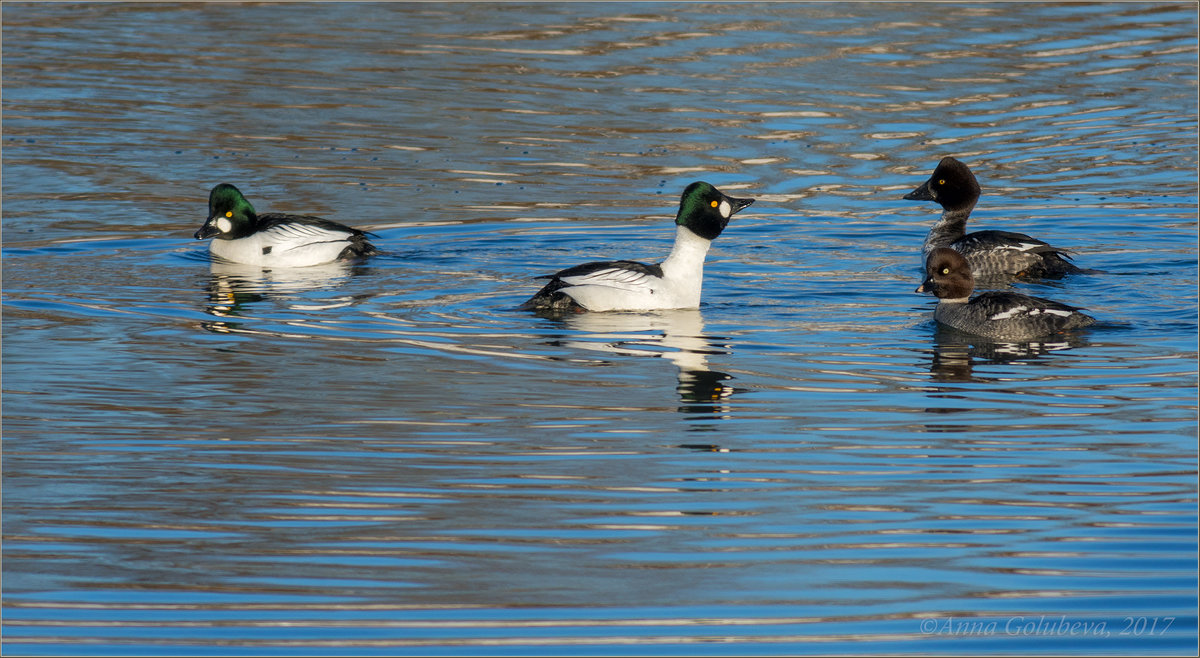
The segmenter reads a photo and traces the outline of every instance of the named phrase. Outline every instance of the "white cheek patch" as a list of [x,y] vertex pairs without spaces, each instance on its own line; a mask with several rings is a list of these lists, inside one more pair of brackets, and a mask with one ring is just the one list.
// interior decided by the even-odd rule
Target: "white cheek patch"
[[217,219],[216,225],[218,229],[221,233],[228,233],[232,228],[232,223],[226,217],[221,217]]
[[719,205],[718,209],[722,217],[726,218],[730,217],[732,212],[732,208],[730,204],[726,201],[722,200]]

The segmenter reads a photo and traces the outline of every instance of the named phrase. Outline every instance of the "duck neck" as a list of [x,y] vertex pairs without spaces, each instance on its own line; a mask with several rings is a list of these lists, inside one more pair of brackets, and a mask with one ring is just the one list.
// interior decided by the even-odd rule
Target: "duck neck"
[[923,246],[923,250],[926,254],[934,249],[941,247],[948,247],[965,235],[965,226],[973,205],[965,208],[950,210],[944,210],[941,216],[928,233]]
[[661,265],[665,278],[677,279],[682,278],[699,280],[702,275],[703,267],[706,256],[712,242],[697,235],[685,227],[677,226],[676,238],[673,249]]
[[959,298],[942,298],[938,300],[938,305],[946,304],[947,305],[951,305],[964,304],[969,302],[969,294],[968,296]]

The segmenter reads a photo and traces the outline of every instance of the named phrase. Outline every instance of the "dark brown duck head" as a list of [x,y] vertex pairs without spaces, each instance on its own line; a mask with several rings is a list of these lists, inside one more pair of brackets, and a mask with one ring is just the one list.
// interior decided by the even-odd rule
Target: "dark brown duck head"
[[907,200],[928,200],[935,201],[948,211],[970,211],[977,203],[981,190],[976,178],[965,164],[952,157],[944,157],[938,164],[930,178],[919,187],[903,197]]
[[930,292],[942,300],[956,300],[965,301],[972,294],[974,283],[969,265],[963,256],[953,249],[943,247],[931,251],[926,262],[926,278],[915,292]]

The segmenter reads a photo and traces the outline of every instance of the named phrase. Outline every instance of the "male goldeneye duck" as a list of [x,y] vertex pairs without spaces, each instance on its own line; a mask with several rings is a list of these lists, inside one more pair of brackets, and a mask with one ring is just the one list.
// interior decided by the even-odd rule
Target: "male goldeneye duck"
[[1003,276],[1043,278],[1060,278],[1067,274],[1083,272],[1069,261],[1067,253],[1044,242],[1020,233],[992,230],[965,233],[965,224],[980,195],[980,187],[975,177],[966,165],[952,157],[945,157],[940,161],[929,180],[902,198],[909,200],[932,200],[944,207],[941,217],[930,230],[923,244],[923,255],[927,258],[934,249],[949,246],[965,256],[975,277],[980,278]]
[[916,292],[931,292],[939,298],[934,314],[935,320],[960,331],[996,340],[1028,340],[1092,325],[1095,319],[1070,306],[1053,301],[1011,292],[992,291],[970,298],[974,285],[970,268],[963,256],[953,249],[942,247],[931,251],[926,264],[926,278]]
[[363,231],[328,220],[316,217],[274,213],[257,214],[252,206],[235,186],[223,183],[214,187],[210,193],[208,218],[194,236],[198,240],[214,237],[210,245],[211,254],[222,260],[244,264],[274,267],[302,267],[369,256],[378,253]]
[[647,264],[627,260],[585,263],[544,277],[552,280],[521,306],[521,310],[581,311],[647,310],[697,308],[700,302],[704,261],[712,241],[719,236],[735,213],[752,204],[754,200],[729,197],[707,182],[693,182],[683,191],[676,219],[676,237],[673,249],[661,264]]

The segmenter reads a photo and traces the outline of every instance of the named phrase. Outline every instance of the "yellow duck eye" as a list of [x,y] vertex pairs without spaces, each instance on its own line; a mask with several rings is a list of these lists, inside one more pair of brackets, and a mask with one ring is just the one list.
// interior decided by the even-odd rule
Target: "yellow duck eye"
[[945,179],[939,179],[938,181],[938,185],[945,185],[946,182]]
[[718,200],[714,200],[710,202],[710,206],[714,208],[716,208],[720,205]]
[[943,275],[947,275],[951,272],[950,268],[942,268],[941,273]]
[[231,218],[233,215],[232,211],[228,211],[225,213],[225,217],[227,218]]

